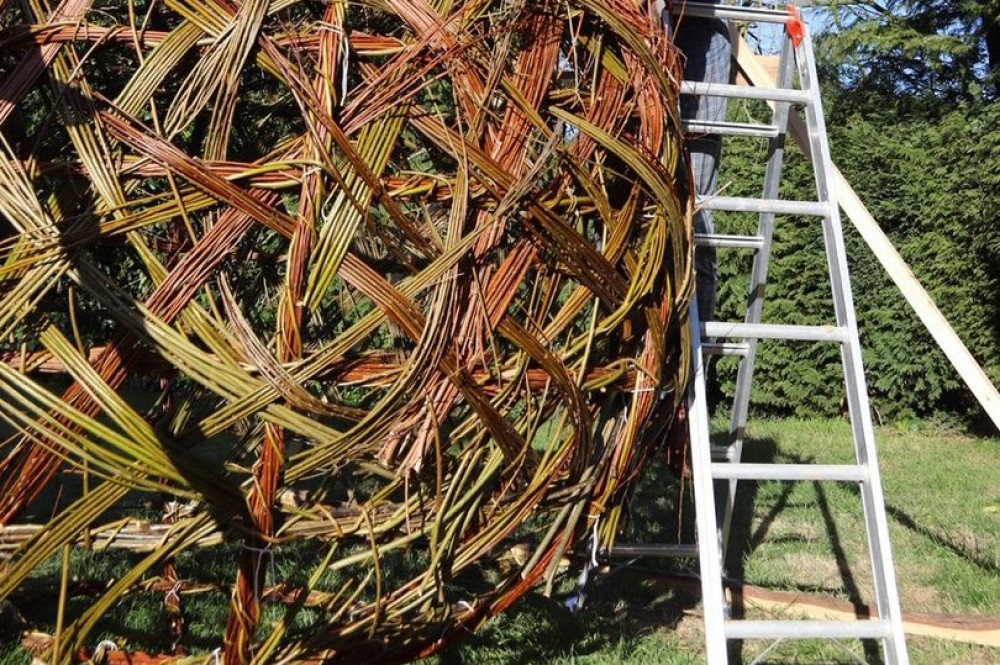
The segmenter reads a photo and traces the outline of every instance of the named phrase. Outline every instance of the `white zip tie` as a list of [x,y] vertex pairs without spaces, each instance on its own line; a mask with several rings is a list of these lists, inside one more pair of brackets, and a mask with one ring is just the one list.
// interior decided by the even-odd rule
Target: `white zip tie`
[[96,651],[103,649],[109,651],[115,651],[120,650],[114,641],[108,640],[103,640],[99,642],[95,650]]
[[215,665],[219,665],[221,652],[221,647],[218,647],[211,652],[212,661]]

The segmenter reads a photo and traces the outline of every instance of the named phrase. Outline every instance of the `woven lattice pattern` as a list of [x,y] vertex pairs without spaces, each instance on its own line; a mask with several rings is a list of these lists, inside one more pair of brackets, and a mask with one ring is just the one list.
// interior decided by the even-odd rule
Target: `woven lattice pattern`
[[[174,579],[198,579],[181,554],[208,547],[233,560],[229,619],[217,641],[226,662],[325,659],[348,661],[414,659],[481,625],[558,569],[559,560],[592,531],[609,544],[619,525],[619,504],[672,415],[688,366],[682,313],[691,291],[690,218],[679,199],[678,59],[651,7],[628,0],[554,2],[402,0],[349,3],[290,0],[166,0],[158,3],[0,0],[0,340],[0,411],[7,434],[0,466],[0,522],[15,525],[68,469],[85,479],[83,490],[63,500],[46,528],[26,527],[0,577],[0,592],[6,597],[67,543],[112,546],[120,537],[144,557],[78,614],[66,616],[54,662],[68,662],[87,644],[98,619],[138,587],[166,589],[171,632],[183,647],[183,613]],[[309,628],[261,623],[261,609],[277,585],[286,598],[324,597]],[[153,544],[137,529],[108,526],[137,494],[163,503]],[[293,555],[303,563],[300,579],[274,579],[275,560]]]

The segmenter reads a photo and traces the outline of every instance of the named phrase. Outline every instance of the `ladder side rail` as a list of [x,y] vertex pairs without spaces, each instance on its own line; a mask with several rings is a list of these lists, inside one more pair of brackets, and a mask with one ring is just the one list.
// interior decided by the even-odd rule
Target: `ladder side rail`
[[693,375],[688,391],[688,423],[690,436],[692,477],[696,510],[696,525],[705,630],[706,658],[707,665],[726,665],[728,661],[728,647],[725,624],[726,617],[722,575],[722,556],[720,536],[717,525],[714,486],[711,469],[711,446],[705,380],[705,363],[701,349],[701,340],[697,298],[692,298],[689,312],[691,334]]
[[893,564],[873,427],[862,361],[857,323],[846,257],[846,250],[838,205],[830,187],[833,181],[833,171],[827,136],[810,37],[807,30],[798,48],[803,56],[799,61],[799,73],[803,88],[810,89],[814,99],[806,108],[807,126],[819,198],[829,204],[829,215],[824,220],[824,234],[837,324],[847,328],[849,337],[841,350],[845,384],[855,444],[856,461],[869,469],[869,481],[861,484],[862,503],[874,580],[876,600],[880,618],[889,622],[891,635],[883,641],[887,664],[892,665],[905,665],[908,661]]
[[[731,449],[730,462],[737,463],[741,461],[748,414],[758,340],[754,338],[746,340],[748,346],[746,355],[739,364],[732,409],[729,437]],[[757,236],[763,238],[763,244],[754,257],[745,320],[749,324],[759,324],[762,319],[765,290],[769,269],[774,228],[775,213],[765,212],[759,215]],[[783,168],[791,103],[777,102],[774,107],[772,124],[778,127],[778,136],[770,142],[769,152],[762,195],[762,199],[778,199]],[[778,88],[791,88],[794,77],[794,53],[791,41],[786,35],[783,40],[779,64]],[[729,482],[728,490],[723,499],[722,544],[724,557],[729,542],[738,483],[735,479]],[[733,35],[735,44],[739,35]]]

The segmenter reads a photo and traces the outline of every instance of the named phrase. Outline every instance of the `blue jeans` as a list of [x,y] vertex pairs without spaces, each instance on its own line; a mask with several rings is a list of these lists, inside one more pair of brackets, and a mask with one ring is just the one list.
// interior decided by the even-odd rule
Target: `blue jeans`
[[[731,43],[727,24],[721,20],[683,17],[677,22],[674,39],[685,58],[684,76],[686,80],[726,84],[730,82],[731,57]],[[687,144],[695,194],[702,196],[715,195],[718,184],[718,171],[721,148],[721,137],[717,135],[702,135],[689,138]],[[695,257],[696,286],[700,320],[713,321],[716,305],[717,260],[715,248],[702,247],[697,249]],[[727,99],[721,97],[683,96],[681,100],[681,118],[687,120],[721,122],[726,120]],[[714,233],[711,211],[702,209],[695,212],[694,229],[696,233],[709,234]]]

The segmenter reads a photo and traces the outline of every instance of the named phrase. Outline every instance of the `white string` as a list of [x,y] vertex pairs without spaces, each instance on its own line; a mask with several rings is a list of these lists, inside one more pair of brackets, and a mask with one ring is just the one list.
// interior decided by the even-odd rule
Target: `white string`
[[593,525],[591,555],[590,565],[595,568],[598,567],[597,555],[598,549],[598,535],[600,516],[598,516],[595,520]]
[[570,612],[577,612],[583,609],[586,598],[585,588],[588,582],[590,570],[598,568],[597,554],[598,552],[598,535],[600,519],[600,515],[593,515],[594,519],[591,537],[591,547],[590,558],[585,563],[578,578],[574,593],[566,600],[565,605]]
[[341,27],[341,42],[343,46],[342,70],[340,105],[343,106],[346,100],[349,62],[350,55],[348,39],[345,31]]
[[109,651],[116,651],[120,648],[111,640],[102,640],[97,646],[95,651],[99,651],[103,649]]
[[346,31],[342,25],[325,22],[318,22],[316,25],[321,28],[329,30],[339,35],[343,49],[341,79],[341,88],[340,103],[343,107],[347,92],[347,83],[350,53],[349,48],[349,41]]
[[164,602],[168,603],[172,597],[177,603],[180,603],[180,598],[178,593],[182,585],[182,580],[177,580],[174,585],[167,593],[164,598]]
[[323,23],[322,27],[326,28],[339,35],[342,47],[341,78],[341,84],[340,105],[343,106],[347,93],[347,83],[350,54],[348,37],[344,27],[338,24]]
[[218,665],[220,663],[221,647],[218,647],[211,652],[212,662],[213,660],[214,665]]
[[275,579],[274,568],[274,558],[269,544],[262,548],[250,546],[244,543],[242,546],[244,550],[257,553],[257,560],[254,571],[254,594],[255,600],[259,602],[266,580],[266,573],[264,579],[261,580],[261,567],[264,556],[268,556],[269,562],[269,569],[272,579]]
[[179,516],[181,506],[180,502],[175,500],[167,501],[164,507],[165,509],[165,513],[164,518],[168,519],[170,518]]

